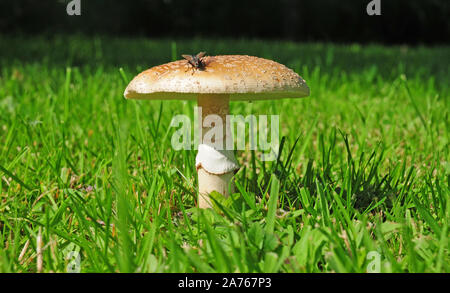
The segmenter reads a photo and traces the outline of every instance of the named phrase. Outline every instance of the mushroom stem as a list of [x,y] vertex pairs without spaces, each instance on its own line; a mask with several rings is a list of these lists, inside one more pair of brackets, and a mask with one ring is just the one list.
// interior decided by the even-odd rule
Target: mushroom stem
[[232,178],[238,166],[232,149],[227,149],[227,146],[232,146],[232,139],[227,116],[229,113],[229,103],[230,99],[228,94],[198,94],[198,119],[199,117],[200,142],[196,162],[198,177],[199,194],[198,205],[201,208],[208,208],[212,207],[211,200],[209,194],[215,190],[227,198],[233,190]]

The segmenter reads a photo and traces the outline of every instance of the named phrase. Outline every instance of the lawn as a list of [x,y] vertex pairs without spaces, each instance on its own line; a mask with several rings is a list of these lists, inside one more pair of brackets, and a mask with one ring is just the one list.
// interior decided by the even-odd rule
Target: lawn
[[[422,47],[313,43],[215,39],[157,40],[138,38],[89,37],[75,36],[40,37],[0,36],[0,272],[395,272],[450,272],[448,242],[450,173],[449,146],[450,47]],[[197,210],[195,151],[174,151],[171,145],[171,136],[177,130],[169,125],[175,114],[194,115],[195,102],[125,100],[122,93],[130,79],[142,70],[204,50],[210,55],[243,54],[272,59],[293,69],[305,79],[311,90],[311,96],[304,99],[230,103],[231,114],[280,115],[280,156],[273,162],[260,161],[258,152],[238,151],[236,156],[242,166],[235,177],[236,191],[227,201],[217,200],[214,209]]]

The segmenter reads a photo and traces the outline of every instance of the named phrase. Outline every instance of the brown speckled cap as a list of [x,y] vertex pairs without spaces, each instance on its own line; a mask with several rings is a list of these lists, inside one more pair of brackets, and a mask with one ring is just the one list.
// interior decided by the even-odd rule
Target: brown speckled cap
[[219,56],[209,56],[202,58],[207,66],[202,70],[193,68],[186,60],[180,60],[153,67],[137,75],[130,83],[124,92],[124,96],[128,99],[156,99],[179,100],[195,100],[199,94],[230,94],[230,100],[256,100],[290,98],[299,98],[308,96],[310,91],[304,80],[292,70],[283,65],[271,60],[245,55],[223,55]]

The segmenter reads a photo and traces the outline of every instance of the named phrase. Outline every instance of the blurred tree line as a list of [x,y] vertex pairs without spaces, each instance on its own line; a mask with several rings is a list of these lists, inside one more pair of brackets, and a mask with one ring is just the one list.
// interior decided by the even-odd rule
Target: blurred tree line
[[450,32],[450,0],[380,0],[382,16],[367,16],[366,8],[371,0],[254,0],[142,0],[124,1],[102,0],[79,0],[81,4],[81,16],[67,16],[66,7],[70,0],[0,0],[0,34],[74,33],[158,37],[211,37],[288,39],[298,41],[370,42],[419,44],[417,43],[436,44],[448,43]]

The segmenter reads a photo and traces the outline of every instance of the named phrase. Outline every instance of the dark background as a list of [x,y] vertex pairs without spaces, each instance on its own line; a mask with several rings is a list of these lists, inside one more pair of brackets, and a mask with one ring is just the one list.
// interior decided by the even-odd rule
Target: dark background
[[104,0],[81,0],[81,16],[68,16],[65,9],[70,0],[0,0],[0,34],[30,34],[81,33],[89,35],[108,35],[158,37],[211,37],[272,39],[302,41],[320,41],[398,44],[441,44],[448,43],[450,34],[450,0],[381,0],[381,16],[369,16],[366,12],[366,7],[370,0],[263,0],[256,1],[244,0],[145,0],[124,1]]

